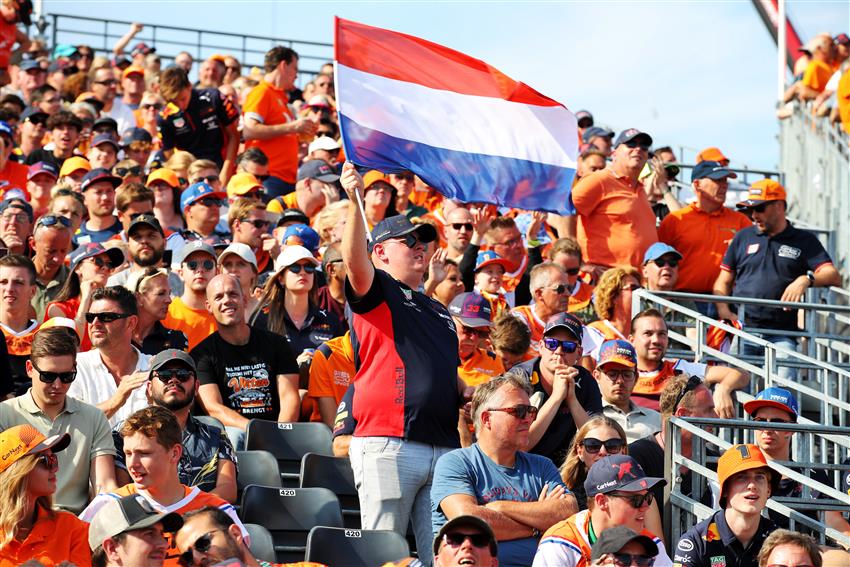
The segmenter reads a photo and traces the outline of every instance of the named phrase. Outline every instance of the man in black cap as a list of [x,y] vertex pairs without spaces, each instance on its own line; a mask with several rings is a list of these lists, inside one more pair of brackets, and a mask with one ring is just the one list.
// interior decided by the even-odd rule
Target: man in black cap
[[339,192],[335,184],[341,177],[324,160],[309,160],[298,169],[295,191],[278,197],[269,202],[268,212],[281,213],[288,209],[297,208],[304,212],[309,218],[313,218],[322,208],[331,203],[339,200]]
[[469,515],[463,515],[455,518],[444,524],[435,537],[433,543],[434,563],[435,567],[457,567],[463,565],[472,565],[486,567],[496,567],[498,563],[498,546],[494,532],[487,522],[477,517]]
[[92,564],[107,567],[126,565],[146,565],[151,566],[162,565],[165,559],[168,543],[163,534],[176,532],[182,527],[183,521],[179,513],[173,512],[166,513],[157,511],[149,501],[140,495],[133,494],[107,502],[96,514],[89,527],[89,545],[92,551]]
[[[436,228],[428,224],[413,225],[404,215],[391,216],[377,224],[371,234],[371,243],[368,247],[365,222],[357,206],[349,206],[342,242],[342,255],[347,274],[346,297],[352,312],[350,322],[352,344],[358,353],[354,400],[356,427],[349,452],[361,503],[361,516],[363,529],[388,529],[404,533],[411,518],[421,560],[427,564],[431,561],[430,489],[433,467],[441,455],[459,446],[458,421],[464,386],[457,376],[458,344],[454,323],[446,308],[418,291],[428,267],[424,247],[437,238]],[[364,181],[350,162],[343,167],[342,185],[352,202],[362,200]]]
[[653,567],[654,559],[658,554],[658,549],[653,540],[647,536],[639,534],[625,526],[616,526],[603,531],[592,547],[591,557],[592,567],[613,566],[624,566]]

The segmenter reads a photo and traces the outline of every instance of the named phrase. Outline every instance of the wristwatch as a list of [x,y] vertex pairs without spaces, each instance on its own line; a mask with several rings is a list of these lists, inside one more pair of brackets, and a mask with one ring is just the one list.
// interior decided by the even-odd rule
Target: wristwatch
[[809,269],[806,273],[806,277],[807,277],[811,286],[814,286],[815,282],[815,275],[813,271]]
[[533,528],[532,537],[536,539],[539,539],[541,535],[541,531],[536,528]]

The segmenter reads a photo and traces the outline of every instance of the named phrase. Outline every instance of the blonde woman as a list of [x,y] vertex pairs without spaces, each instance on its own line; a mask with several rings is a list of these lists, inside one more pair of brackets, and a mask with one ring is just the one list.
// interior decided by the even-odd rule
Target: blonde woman
[[[88,525],[71,513],[52,510],[52,496],[56,490],[58,463],[55,453],[64,450],[70,443],[70,435],[65,433],[47,438],[33,427],[27,424],[12,427],[0,433],[0,452],[4,457],[0,465],[0,567],[15,566],[33,558],[46,567],[51,567],[67,561],[80,567],[90,567],[91,555],[88,543]],[[42,377],[51,373],[41,372]]]
[[607,340],[619,339],[627,340],[630,333],[632,298],[632,291],[642,288],[640,274],[637,269],[629,266],[612,268],[603,273],[594,291],[593,298],[593,303],[598,319],[586,327],[595,329]]
[[183,190],[189,186],[189,182],[188,171],[190,166],[196,159],[191,153],[177,150],[173,153],[163,166],[163,167],[171,170],[176,173],[180,185],[180,189]]

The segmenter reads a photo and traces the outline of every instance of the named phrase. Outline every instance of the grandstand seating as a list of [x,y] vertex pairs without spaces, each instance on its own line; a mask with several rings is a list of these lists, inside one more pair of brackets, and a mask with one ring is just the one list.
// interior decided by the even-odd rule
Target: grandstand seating
[[358,530],[318,526],[309,531],[305,560],[332,566],[371,567],[398,560],[409,556],[409,550],[405,538],[395,532],[386,530]]
[[256,559],[264,561],[275,562],[275,551],[273,538],[267,529],[260,524],[249,523],[245,525],[251,539],[249,549]]
[[209,416],[194,416],[197,420],[207,425],[219,428],[223,432],[225,432],[225,427],[223,423],[215,417]]
[[345,528],[359,529],[361,525],[360,514],[360,505],[349,459],[345,457],[335,457],[313,453],[308,453],[302,457],[300,477],[300,484],[301,488],[318,487],[327,488],[334,492],[340,501]]
[[330,430],[324,423],[281,423],[259,420],[251,420],[248,425],[246,437],[246,450],[267,450],[277,459],[283,487],[298,487],[299,479],[302,456],[309,452],[325,455],[332,455],[332,439]]
[[240,501],[244,489],[249,485],[267,486],[277,488],[281,488],[281,481],[277,461],[272,454],[267,451],[257,450],[237,451],[238,474],[237,479],[237,501]]
[[262,524],[270,533],[274,542],[276,561],[285,563],[302,561],[305,553],[308,532],[315,526],[342,527],[342,516],[338,500],[330,490],[322,488],[277,488],[252,485],[246,487],[242,497],[241,508],[241,518],[245,522]]

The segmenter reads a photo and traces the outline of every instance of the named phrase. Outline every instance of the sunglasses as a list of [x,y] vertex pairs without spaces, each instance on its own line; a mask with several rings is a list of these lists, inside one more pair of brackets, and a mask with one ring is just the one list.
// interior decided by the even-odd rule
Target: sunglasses
[[143,109],[153,109],[157,111],[158,111],[162,110],[163,106],[162,104],[156,103],[146,103],[148,104],[143,104],[141,105]]
[[654,495],[651,491],[644,494],[624,494],[613,492],[607,495],[627,500],[633,508],[638,509],[645,505],[651,505],[654,499]]
[[415,180],[414,179],[414,175],[409,173],[403,173],[399,174],[395,174],[395,177],[400,180],[411,181]]
[[195,373],[189,369],[184,369],[172,369],[158,370],[154,372],[153,377],[164,383],[167,383],[176,377],[179,382],[185,382],[192,378]]
[[498,246],[511,247],[520,246],[522,243],[522,237],[516,237],[501,243],[496,243],[491,246],[495,247]]
[[625,145],[629,148],[633,149],[635,148],[639,148],[643,150],[648,150],[650,146],[648,144],[637,142],[639,141],[633,140],[629,140],[631,141],[625,142]]
[[197,201],[196,203],[201,205],[205,207],[219,207],[223,206],[223,201],[220,199],[204,198]]
[[56,215],[46,215],[41,217],[40,217],[36,224],[36,227],[42,226],[45,227],[56,226],[54,225],[60,224],[66,227],[70,227],[71,223],[69,219],[65,217]]
[[195,178],[191,180],[191,184],[197,183],[202,181],[211,184],[215,182],[219,181],[219,176],[215,175],[207,175],[207,176]]
[[753,421],[763,423],[779,423],[784,424],[795,423],[795,421],[779,418],[754,418]]
[[768,207],[770,203],[761,203],[761,204],[750,207],[749,208],[751,212],[764,213],[767,207]]
[[129,176],[137,176],[141,175],[142,171],[142,166],[133,166],[131,167],[116,167],[114,171],[118,176],[123,178]]
[[48,119],[42,115],[37,114],[27,118],[25,121],[35,125],[45,125]]
[[611,553],[610,555],[614,560],[616,567],[628,567],[635,565],[638,567],[651,567],[654,565],[655,557],[648,557],[644,555],[623,553]]
[[85,314],[86,323],[92,324],[99,319],[103,323],[110,323],[122,319],[128,318],[131,315],[126,313],[106,312],[95,313],[89,312]]
[[193,564],[194,556],[194,551],[201,553],[205,553],[210,550],[212,543],[212,534],[218,531],[224,531],[222,530],[214,530],[199,537],[193,544],[189,546],[187,550],[179,555],[177,563],[182,567],[188,567]]
[[38,462],[45,468],[49,471],[54,471],[58,469],[58,457],[53,453],[44,452],[38,455]]
[[37,367],[33,360],[32,362],[32,366],[39,374],[39,378],[41,382],[48,384],[55,382],[58,378],[63,384],[70,384],[75,380],[76,374],[76,369],[66,372],[55,372],[43,371]]
[[572,268],[568,269],[564,269],[566,273],[571,276],[575,276],[579,274],[580,272],[580,268]]
[[499,408],[494,408],[485,411],[496,412],[503,412],[513,416],[521,421],[528,416],[533,420],[538,413],[538,408],[532,405],[525,405],[521,404],[513,407]]
[[604,445],[607,454],[619,454],[624,446],[624,441],[618,437],[603,441],[592,437],[588,437],[581,441],[581,443],[587,453],[597,454]]
[[270,221],[258,219],[245,219],[240,222],[244,222],[253,226],[257,229],[264,229],[271,225]]
[[403,243],[407,247],[411,249],[415,248],[421,242],[414,233],[410,233],[403,236],[391,239],[393,241]]
[[669,267],[674,268],[678,267],[679,263],[679,260],[672,260],[658,259],[652,261],[657,267],[662,268],[669,266]]
[[113,79],[107,79],[109,80],[99,81],[94,81],[95,84],[101,85],[109,87],[113,86],[117,86],[118,82],[117,80]]
[[578,343],[575,341],[565,340],[561,340],[551,337],[544,337],[542,341],[545,348],[552,352],[557,351],[559,347],[562,348],[565,353],[574,353],[578,347]]
[[459,231],[463,228],[464,229],[468,231],[472,231],[473,227],[472,223],[452,223],[451,225],[454,230]]
[[88,259],[92,261],[92,262],[97,268],[101,268],[105,267],[112,268],[112,262],[107,258],[103,258],[99,256],[95,256]]
[[443,539],[446,544],[452,547],[459,547],[468,539],[473,547],[481,548],[488,547],[493,543],[489,535],[481,533],[475,534],[469,534],[457,532],[444,533]]
[[271,177],[270,174],[261,175],[255,174],[254,176],[256,177],[258,181],[263,182]]
[[458,330],[462,333],[466,335],[473,335],[481,339],[485,339],[489,337],[490,333],[489,329],[481,329],[470,327],[464,325],[460,325]]
[[316,266],[309,264],[293,264],[289,266],[286,269],[295,274],[299,274],[302,270],[307,274],[313,274],[316,270]]
[[563,284],[559,284],[558,286],[547,288],[553,291],[557,294],[560,295],[566,292],[567,290],[567,286]]
[[215,262],[212,260],[207,260],[201,261],[193,260],[185,262],[185,265],[192,271],[198,270],[199,266],[200,267],[207,271],[215,269]]
[[674,404],[673,404],[671,413],[675,413],[675,412],[682,400],[688,392],[692,391],[702,383],[701,378],[695,375],[689,376],[689,378],[685,386],[679,394],[676,399]]

